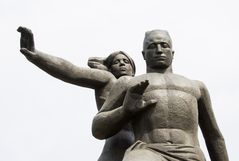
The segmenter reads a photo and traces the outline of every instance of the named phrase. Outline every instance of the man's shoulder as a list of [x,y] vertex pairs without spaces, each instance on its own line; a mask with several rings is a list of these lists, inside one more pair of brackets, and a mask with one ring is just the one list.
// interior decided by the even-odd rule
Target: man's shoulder
[[193,80],[185,76],[178,74],[173,73],[169,74],[170,78],[171,76],[173,80],[174,77],[174,79],[178,79],[188,81],[193,81]]
[[177,80],[179,80],[187,82],[197,86],[200,87],[204,86],[204,83],[203,82],[198,80],[194,80],[185,76],[177,74],[171,74],[171,78]]
[[142,75],[138,76],[134,76],[136,77],[128,76],[122,76],[118,79],[114,85],[114,89],[125,90],[126,90],[130,87],[142,81],[146,80],[146,77]]
[[148,74],[144,74],[136,76],[129,80],[131,81],[128,82],[128,86],[132,86],[138,83],[149,79]]
[[133,77],[131,76],[122,76],[117,80],[115,85],[124,85],[124,86],[128,84]]
[[181,75],[176,74],[172,74],[170,80],[171,78],[172,82],[174,82],[175,86],[176,84],[181,87],[185,90],[189,90],[187,91],[190,93],[199,99],[201,96],[202,92],[206,90],[207,89],[205,85],[202,81],[196,80],[191,79]]
[[134,82],[138,80],[141,80],[146,78],[146,74],[141,74],[143,75],[135,76],[136,77],[128,76],[121,76],[117,81],[117,83],[127,83]]
[[199,94],[199,98],[201,98],[205,96],[205,95],[209,95],[209,94],[208,90],[206,86],[202,81],[196,80],[192,80],[191,79],[192,83],[197,90],[198,88]]
[[201,81],[197,80],[194,80],[194,82],[200,90],[202,94],[202,92],[205,93],[203,92],[208,92],[206,85]]

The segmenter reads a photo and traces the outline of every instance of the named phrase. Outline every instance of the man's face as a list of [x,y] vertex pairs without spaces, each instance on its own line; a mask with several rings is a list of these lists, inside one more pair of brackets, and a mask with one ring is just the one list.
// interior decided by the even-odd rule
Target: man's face
[[129,60],[126,56],[122,54],[119,54],[115,56],[112,62],[111,68],[110,70],[113,75],[117,78],[121,77],[122,76],[127,75],[132,76],[133,74],[133,70]]
[[173,57],[173,53],[172,49],[170,45],[170,38],[164,35],[156,34],[150,41],[150,42],[146,47],[143,52],[144,59],[146,60],[146,63],[148,67],[155,69],[165,69],[169,67],[171,65]]

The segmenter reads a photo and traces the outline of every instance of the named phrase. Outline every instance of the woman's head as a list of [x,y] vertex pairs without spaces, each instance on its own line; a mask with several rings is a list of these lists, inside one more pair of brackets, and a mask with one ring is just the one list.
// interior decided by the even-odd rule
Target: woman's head
[[117,78],[118,78],[125,75],[134,76],[135,74],[136,68],[135,70],[135,65],[133,60],[129,55],[122,51],[118,51],[111,53],[103,62],[104,64],[113,75]]

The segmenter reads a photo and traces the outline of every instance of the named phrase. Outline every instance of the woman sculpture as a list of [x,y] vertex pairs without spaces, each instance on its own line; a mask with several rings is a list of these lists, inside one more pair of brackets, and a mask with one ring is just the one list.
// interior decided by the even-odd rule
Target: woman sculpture
[[[88,65],[92,68],[85,68],[76,66],[69,62],[61,58],[45,54],[35,49],[33,33],[28,29],[24,27],[19,27],[17,31],[21,33],[20,45],[21,49],[20,50],[23,55],[31,62],[49,74],[55,77],[68,83],[74,84],[80,86],[90,88],[95,90],[95,97],[97,105],[97,109],[100,110],[111,88],[120,76],[134,76],[135,72],[135,66],[133,61],[125,52],[121,51],[115,52],[111,54],[105,59],[94,57],[88,59]],[[123,128],[120,132],[106,140],[102,153],[98,160],[99,161],[121,161],[125,152],[128,147],[134,143],[134,136],[129,126]]]

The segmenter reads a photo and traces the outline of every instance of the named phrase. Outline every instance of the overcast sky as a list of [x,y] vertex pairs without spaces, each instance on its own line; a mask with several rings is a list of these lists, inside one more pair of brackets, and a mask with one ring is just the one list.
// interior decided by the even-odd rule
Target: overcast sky
[[[239,107],[238,99],[239,65],[238,39],[239,35],[239,6],[237,0],[202,0],[198,1],[192,0],[119,0],[41,0],[37,1],[31,0],[0,0],[0,19],[1,23],[0,38],[1,49],[0,60],[0,73],[1,77],[0,92],[0,161],[79,161],[83,160],[96,161],[101,152],[104,141],[97,140],[91,134],[91,127],[92,119],[97,112],[94,97],[94,91],[66,83],[50,76],[29,62],[25,58],[19,51],[19,42],[20,34],[15,30],[21,25],[32,29],[35,37],[36,48],[49,54],[61,57],[79,66],[87,67],[88,56],[106,56],[113,51],[122,50],[130,54],[136,63],[137,75],[145,73],[145,64],[141,55],[143,38],[145,31],[156,29],[167,29],[172,37],[175,54],[173,65],[174,72],[185,76],[189,78],[203,81],[207,86],[211,95],[214,112],[221,131],[225,139],[229,156],[231,161],[239,161],[238,153],[239,145],[238,137],[239,133],[238,117]],[[200,143],[207,158],[209,157],[203,140],[200,136]]]

